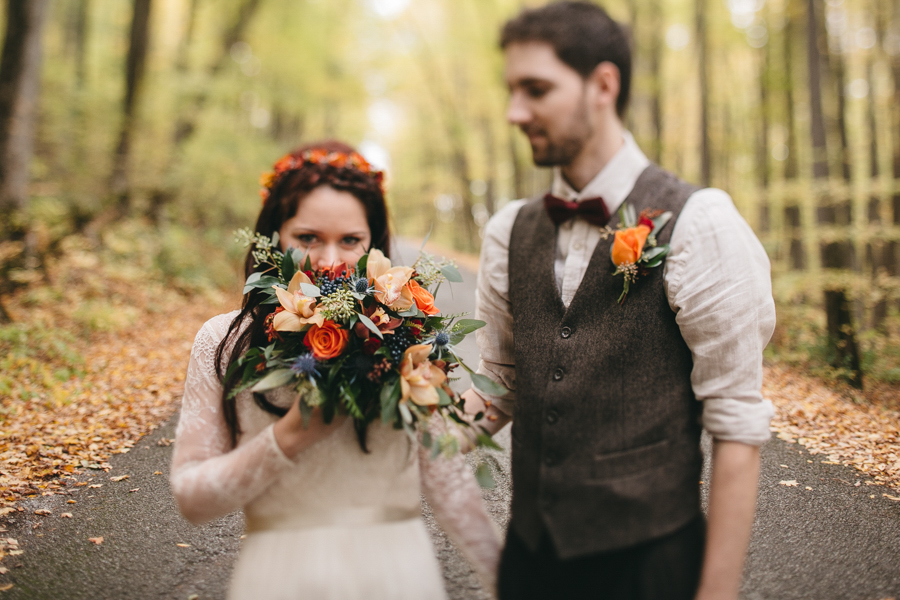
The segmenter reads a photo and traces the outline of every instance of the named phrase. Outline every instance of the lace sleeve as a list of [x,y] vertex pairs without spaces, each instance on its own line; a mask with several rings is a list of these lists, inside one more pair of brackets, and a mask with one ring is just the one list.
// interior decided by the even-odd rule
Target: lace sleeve
[[[485,589],[495,591],[497,572],[502,544],[499,532],[485,509],[480,489],[461,452],[449,458],[442,455],[432,459],[430,450],[418,443],[422,490],[439,524],[475,570]],[[446,426],[439,418],[433,418],[427,427],[434,439],[444,433]]]
[[282,471],[294,464],[283,453],[275,441],[272,424],[235,449],[231,448],[229,433],[221,409],[222,388],[215,371],[215,352],[234,313],[214,318],[205,324],[197,334],[192,350],[187,374],[180,418],[177,429],[170,479],[172,490],[182,514],[190,521],[198,524],[225,515],[247,504],[265,490]]

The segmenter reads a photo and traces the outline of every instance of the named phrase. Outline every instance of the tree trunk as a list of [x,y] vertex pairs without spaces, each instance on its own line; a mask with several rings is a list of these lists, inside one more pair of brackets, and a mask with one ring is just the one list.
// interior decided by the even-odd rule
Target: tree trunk
[[662,11],[659,0],[653,0],[650,9],[653,30],[649,38],[648,60],[651,80],[650,87],[651,94],[650,101],[650,109],[656,142],[650,147],[650,157],[655,163],[660,164],[662,160],[663,142],[662,80],[661,70],[664,33],[662,25]]
[[700,109],[700,139],[701,179],[700,183],[704,186],[709,186],[711,182],[711,156],[709,130],[709,109],[708,48],[706,15],[708,2],[704,0],[695,0],[695,27],[697,43],[699,79]]
[[770,84],[769,80],[770,46],[768,43],[761,49],[759,59],[758,90],[759,113],[760,117],[759,134],[757,144],[757,176],[760,189],[759,220],[759,230],[766,233],[769,229],[770,221],[768,195],[768,189],[770,181],[769,144],[769,130],[770,124],[768,91]]
[[512,164],[513,175],[514,199],[521,199],[526,197],[530,194],[526,189],[526,173],[523,167],[520,155],[517,148],[515,137],[517,133],[513,128],[509,128],[508,143],[509,153],[509,157]]
[[131,190],[128,165],[130,156],[131,144],[136,122],[135,113],[145,69],[149,37],[149,29],[151,0],[134,0],[134,8],[130,36],[130,42],[126,65],[126,88],[123,106],[123,118],[117,147],[114,155],[112,175],[110,181],[110,191],[116,201],[118,216],[122,216],[127,211]]
[[47,0],[8,0],[6,15],[7,24],[0,67],[0,240],[24,237],[25,228],[22,219],[18,214],[26,205],[30,163],[33,151],[34,128],[40,81],[40,68],[42,56],[41,36],[47,7]]
[[796,24],[794,10],[795,1],[787,0],[785,25],[783,31],[783,40],[785,91],[785,107],[787,138],[786,144],[788,152],[786,159],[784,174],[785,178],[790,180],[796,178],[799,173],[799,168],[796,133],[796,126],[794,92],[794,50],[793,45],[796,33]]
[[178,57],[176,63],[176,67],[178,71],[183,73],[188,71],[189,63],[189,56],[190,48],[192,44],[199,4],[199,0],[190,0],[185,31],[178,50]]
[[[827,289],[824,293],[824,299],[827,327],[827,338],[830,361],[833,367],[848,370],[847,380],[855,387],[862,388],[862,375],[850,308],[845,289]],[[827,180],[829,173],[824,118],[822,106],[821,67],[821,56],[819,46],[819,31],[817,9],[817,0],[807,0],[807,50],[810,103],[810,131],[813,154],[813,175],[816,180]],[[822,266],[827,269],[845,269],[853,266],[853,247],[851,241],[836,241],[821,244]],[[819,207],[819,222],[849,224],[849,215],[840,215],[833,204]]]
[[846,114],[846,73],[843,56],[839,53],[830,53],[829,59],[835,78],[838,104],[837,111],[837,123],[841,147],[840,159],[841,174],[845,182],[849,183],[851,180],[851,166],[850,162],[851,154],[848,137]]

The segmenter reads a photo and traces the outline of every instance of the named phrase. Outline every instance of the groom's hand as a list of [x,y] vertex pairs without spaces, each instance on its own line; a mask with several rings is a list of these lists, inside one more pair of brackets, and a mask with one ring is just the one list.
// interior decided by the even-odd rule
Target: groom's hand
[[484,412],[484,417],[475,424],[485,430],[488,434],[493,435],[501,429],[512,420],[512,417],[501,411],[494,405],[484,399],[473,387],[464,392],[461,396],[465,404],[465,414],[470,415],[472,418],[480,412]]

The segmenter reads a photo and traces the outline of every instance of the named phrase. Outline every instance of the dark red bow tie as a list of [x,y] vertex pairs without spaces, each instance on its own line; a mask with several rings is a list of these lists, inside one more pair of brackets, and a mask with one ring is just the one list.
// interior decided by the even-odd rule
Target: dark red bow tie
[[544,196],[544,203],[548,216],[557,226],[577,216],[598,227],[603,227],[608,223],[610,216],[604,201],[600,197],[581,200],[580,202],[566,201],[549,193]]

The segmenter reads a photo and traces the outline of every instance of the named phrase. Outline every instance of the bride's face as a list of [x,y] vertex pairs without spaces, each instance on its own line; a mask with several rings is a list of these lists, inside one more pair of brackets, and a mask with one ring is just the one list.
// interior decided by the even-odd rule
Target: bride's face
[[283,251],[290,246],[298,249],[309,256],[313,268],[327,268],[343,263],[353,266],[360,256],[365,253],[371,242],[371,236],[364,208],[361,202],[349,192],[336,190],[330,186],[324,185],[314,189],[299,202],[297,213],[283,224],[279,231],[280,244]]

